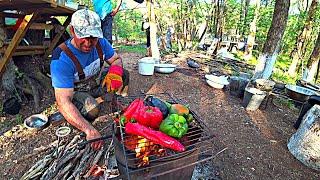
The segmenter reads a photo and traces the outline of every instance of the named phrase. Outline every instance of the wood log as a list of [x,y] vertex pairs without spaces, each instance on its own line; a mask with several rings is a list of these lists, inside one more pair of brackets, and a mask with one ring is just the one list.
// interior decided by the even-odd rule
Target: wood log
[[78,160],[81,158],[85,151],[85,149],[84,149],[80,150],[80,151],[75,158],[71,160],[69,164],[67,165],[62,169],[61,169],[54,179],[60,179],[64,177],[65,175],[69,173],[72,167],[74,167]]
[[320,171],[320,120],[319,122],[320,116],[320,105],[314,105],[305,115],[299,128],[291,137],[288,142],[287,146],[292,155],[305,165],[310,168]]
[[43,173],[45,167],[46,167],[52,162],[54,158],[53,157],[55,152],[53,152],[49,154],[44,157],[45,158],[40,160],[32,166],[21,178],[21,180],[26,179],[31,179],[31,177],[33,177],[40,172],[41,172],[42,175],[42,171]]

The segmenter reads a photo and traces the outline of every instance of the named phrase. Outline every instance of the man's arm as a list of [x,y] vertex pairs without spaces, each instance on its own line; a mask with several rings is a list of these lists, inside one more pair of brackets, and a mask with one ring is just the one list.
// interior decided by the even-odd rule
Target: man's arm
[[[73,88],[55,88],[55,95],[59,110],[67,121],[72,125],[86,134],[86,139],[88,140],[97,138],[102,137],[100,133],[83,117],[79,111],[72,102],[73,96],[74,91]],[[103,143],[103,141],[99,141],[91,143],[91,147],[95,149],[100,149]]]
[[118,65],[122,67],[123,66],[122,59],[119,55],[115,52],[113,56],[107,60],[107,63],[110,65]]
[[115,10],[112,10],[110,14],[111,16],[115,16],[119,10],[122,3],[122,0],[118,1],[120,0],[117,1],[117,6]]

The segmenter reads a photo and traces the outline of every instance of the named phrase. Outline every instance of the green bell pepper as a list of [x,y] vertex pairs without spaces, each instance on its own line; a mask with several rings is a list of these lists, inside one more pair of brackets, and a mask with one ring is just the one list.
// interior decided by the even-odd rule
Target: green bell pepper
[[161,124],[160,125],[159,130],[170,136],[178,138],[180,138],[187,132],[188,128],[188,124],[186,120],[183,116],[179,116],[178,114],[169,114],[167,118],[163,120]]

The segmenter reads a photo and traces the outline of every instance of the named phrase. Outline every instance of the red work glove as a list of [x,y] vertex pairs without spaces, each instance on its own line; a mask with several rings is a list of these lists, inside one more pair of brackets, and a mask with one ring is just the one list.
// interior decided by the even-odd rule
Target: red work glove
[[123,82],[122,80],[123,68],[121,66],[117,65],[113,65],[111,66],[110,67],[108,73],[105,77],[102,84],[102,86],[103,88],[105,84],[106,85],[106,89],[108,93],[113,93],[117,91],[121,87]]

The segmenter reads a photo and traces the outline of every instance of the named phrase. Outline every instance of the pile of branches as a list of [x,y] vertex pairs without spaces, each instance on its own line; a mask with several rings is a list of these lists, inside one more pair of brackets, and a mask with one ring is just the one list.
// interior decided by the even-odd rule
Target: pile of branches
[[60,145],[59,141],[57,148],[34,164],[21,178],[21,180],[32,179],[41,179],[45,180],[50,179],[78,179],[87,178],[93,175],[95,170],[99,168],[100,171],[103,166],[103,171],[105,176],[112,177],[119,175],[118,169],[107,169],[108,161],[110,156],[114,151],[113,145],[113,141],[107,146],[103,147],[98,151],[94,151],[90,146],[90,144],[85,146],[81,148],[77,145],[82,141],[80,135],[76,135],[70,142],[62,143],[62,141]]

